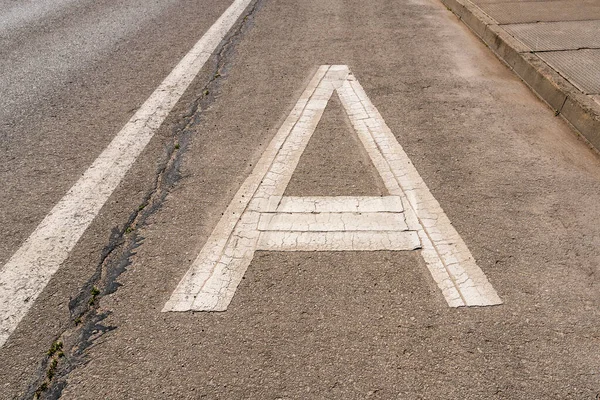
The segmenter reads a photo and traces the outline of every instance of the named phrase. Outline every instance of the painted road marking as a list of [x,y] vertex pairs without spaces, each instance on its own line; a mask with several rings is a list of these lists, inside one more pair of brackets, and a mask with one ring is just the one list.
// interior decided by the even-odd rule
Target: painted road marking
[[393,212],[403,212],[404,210],[400,196],[371,197],[365,196],[304,197],[282,197],[277,209],[278,212],[292,212],[309,213],[316,212],[320,213],[327,212]]
[[416,250],[422,247],[418,235],[415,231],[370,231],[352,230],[350,231],[291,231],[287,232],[275,231],[265,231],[260,233],[257,250],[278,251],[374,251],[379,250],[402,251]]
[[[500,305],[501,300],[473,258],[467,247],[427,187],[379,113],[347,67],[342,65],[320,67],[288,117],[261,157],[253,172],[242,185],[196,259],[181,281],[162,311],[225,311],[257,250],[298,251],[348,250],[361,251],[420,249],[428,268],[450,307]],[[379,197],[283,197],[287,185],[334,91],[338,93],[344,108],[362,143],[383,180],[390,196]],[[392,213],[395,222],[382,223],[381,217]],[[390,230],[373,230],[373,221]],[[340,224],[347,223],[347,230],[340,230]]]
[[0,270],[0,346],[3,345],[68,255],[119,183],[201,69],[252,0],[235,0],[232,4],[209,29],[152,94],[83,175],[50,212],[26,241]]
[[405,231],[409,230],[404,217],[402,213],[366,213],[344,212],[322,212],[300,213],[285,213],[277,212],[273,213],[265,212],[259,217],[258,231],[295,231],[308,232],[312,231],[319,232],[348,231]]

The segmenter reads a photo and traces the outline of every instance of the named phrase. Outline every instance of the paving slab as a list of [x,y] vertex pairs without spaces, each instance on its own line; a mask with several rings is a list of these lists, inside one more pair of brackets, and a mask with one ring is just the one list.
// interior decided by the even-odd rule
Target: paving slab
[[[595,91],[596,81],[600,81],[600,77],[589,71],[575,72],[582,69],[582,65],[591,65],[594,59],[582,59],[590,53],[577,53],[572,60],[563,60],[561,70],[558,70],[559,62],[554,62],[553,66],[547,63],[540,52],[599,48],[600,28],[600,17],[597,9],[600,5],[596,0],[528,2],[498,2],[486,0],[440,0],[450,9],[506,63],[541,98],[559,115],[569,121],[572,125],[593,148],[600,149],[600,109],[598,102],[587,93]],[[531,21],[527,23],[517,22]]]
[[581,50],[544,52],[537,55],[553,67],[586,94],[600,94],[600,49],[583,49]]
[[600,2],[588,3],[584,2],[564,1],[560,1],[494,3],[480,4],[480,8],[493,18],[500,24],[508,24],[547,21],[566,21],[571,20],[575,21],[600,19]]
[[574,50],[586,48],[600,48],[600,20],[594,20],[590,21],[567,21],[538,23],[516,24],[502,26],[505,30],[519,40],[533,51]]

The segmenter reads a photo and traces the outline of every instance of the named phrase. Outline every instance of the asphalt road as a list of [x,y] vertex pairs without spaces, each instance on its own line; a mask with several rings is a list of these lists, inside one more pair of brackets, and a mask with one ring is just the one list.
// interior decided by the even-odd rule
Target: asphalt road
[[[437,0],[305,0],[259,0],[250,5],[172,111],[1,349],[0,399],[40,398],[172,399],[391,399],[594,399],[600,392],[600,271],[600,158]],[[324,64],[347,64],[504,303],[489,307],[449,308],[419,251],[256,252],[226,312],[160,312],[319,67]],[[0,265],[5,264],[177,64],[228,7],[232,1],[0,1],[0,238]],[[334,93],[285,191],[285,196],[383,196],[388,191]]]

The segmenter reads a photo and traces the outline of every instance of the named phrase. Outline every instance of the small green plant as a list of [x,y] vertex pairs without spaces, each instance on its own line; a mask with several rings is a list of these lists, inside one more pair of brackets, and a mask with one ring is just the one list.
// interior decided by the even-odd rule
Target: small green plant
[[49,363],[46,372],[46,377],[43,382],[39,385],[34,394],[33,399],[39,399],[43,392],[45,392],[49,387],[53,378],[56,376],[57,368],[59,363],[59,359],[65,356],[64,352],[62,351],[63,347],[63,343],[59,340],[55,340],[52,344],[47,352],[49,359]]
[[51,357],[57,352],[62,350],[63,344],[61,341],[56,341],[54,342],[53,342],[49,350],[48,349],[47,354],[50,358]]
[[58,360],[56,359],[52,359],[50,366],[46,373],[48,380],[52,380],[56,372],[56,368],[58,364]]
[[205,96],[208,96],[210,94],[209,90],[205,90],[204,93]]
[[174,145],[176,146],[174,146],[176,150],[180,149],[180,144],[178,143],[176,144]]
[[128,234],[132,232],[133,232],[134,228],[131,226],[130,226],[126,228],[125,233]]
[[40,385],[37,389],[34,394],[34,399],[39,399],[42,393],[46,391],[51,383],[56,374],[59,361],[59,358],[64,357],[64,354],[62,350],[62,342],[56,340],[52,345],[47,354],[50,356],[50,362],[46,371],[46,378]]
[[40,397],[42,392],[46,391],[48,387],[48,384],[45,380],[38,388],[35,393],[33,398],[37,400]]
[[90,290],[91,296],[88,302],[88,304],[91,306],[95,304],[96,298],[100,293],[100,290],[96,287],[95,286]]

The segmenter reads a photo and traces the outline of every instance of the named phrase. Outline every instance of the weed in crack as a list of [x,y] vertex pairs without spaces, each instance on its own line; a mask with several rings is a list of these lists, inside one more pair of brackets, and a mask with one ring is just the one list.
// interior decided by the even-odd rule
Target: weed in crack
[[50,348],[47,352],[48,357],[52,357],[53,356],[58,352],[62,350],[63,344],[62,342],[57,340],[53,342]]
[[58,367],[60,359],[64,357],[63,348],[63,342],[59,340],[55,340],[50,347],[47,352],[47,361],[45,371],[45,375],[43,380],[37,387],[33,395],[33,399],[39,399],[43,393],[47,391],[50,386],[52,381],[56,374]]

